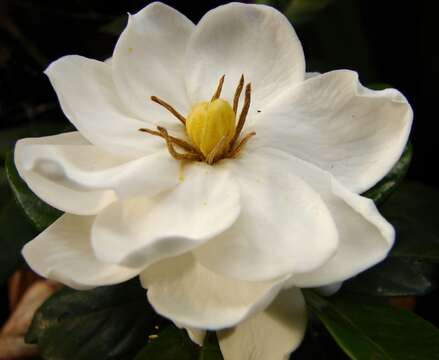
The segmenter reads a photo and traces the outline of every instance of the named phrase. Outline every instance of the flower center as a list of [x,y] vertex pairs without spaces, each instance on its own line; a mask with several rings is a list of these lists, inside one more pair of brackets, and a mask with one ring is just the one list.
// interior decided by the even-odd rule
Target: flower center
[[[138,130],[156,136],[162,137],[166,142],[169,152],[175,159],[180,160],[203,161],[211,165],[220,160],[226,158],[234,158],[238,155],[245,144],[256,132],[251,132],[239,139],[240,134],[244,126],[250,105],[251,95],[251,83],[246,85],[244,104],[236,126],[236,118],[239,101],[244,85],[244,77],[242,76],[236,89],[233,103],[233,107],[226,101],[220,98],[225,76],[222,76],[215,92],[210,101],[201,102],[195,105],[186,118],[179,113],[169,104],[155,96],[150,99],[164,107],[174,115],[185,127],[190,142],[171,136],[165,128],[158,126],[157,131],[144,128]],[[176,150],[176,146],[186,151],[182,153]]]
[[186,125],[186,132],[193,143],[201,152],[206,158],[220,141],[224,138],[226,143],[229,144],[235,135],[235,113],[230,105],[226,100],[219,99],[209,102],[202,102],[194,106],[187,118]]

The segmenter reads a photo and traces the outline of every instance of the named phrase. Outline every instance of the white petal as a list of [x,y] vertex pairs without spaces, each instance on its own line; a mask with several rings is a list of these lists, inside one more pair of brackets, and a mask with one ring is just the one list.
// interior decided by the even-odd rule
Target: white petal
[[299,289],[295,288],[281,292],[278,296],[268,308],[263,311],[252,316],[232,329],[218,332],[220,347],[225,360],[285,360],[289,359],[289,355],[300,345],[305,333],[307,321],[307,313],[304,299]]
[[193,328],[186,328],[186,330],[190,339],[196,344],[200,346],[203,346],[204,340],[206,336],[206,330],[197,329]]
[[112,65],[78,56],[66,56],[52,63],[45,72],[48,76],[58,96],[63,111],[66,116],[81,133],[86,138],[92,143],[116,154],[124,154],[136,156],[150,152],[154,148],[163,147],[163,141],[152,136],[146,135],[137,130],[143,127],[152,127],[151,124],[138,120],[121,102],[114,87],[111,69]]
[[140,274],[143,287],[148,289],[147,295],[151,304],[158,313],[185,327],[214,330],[232,326],[240,322],[252,314],[263,309],[270,304],[273,299],[282,288],[283,280],[268,282],[245,282],[224,277],[209,270],[196,261],[190,252],[180,256],[168,259],[153,265]]
[[358,274],[380,262],[385,258],[393,245],[395,236],[394,229],[379,213],[373,201],[350,192],[333,178],[332,183],[333,200],[328,199],[327,202],[332,202],[330,208],[338,228],[340,239],[339,246],[334,256],[325,264],[318,269],[307,273],[294,275],[291,280],[296,286],[305,287],[315,287],[344,281]]
[[181,176],[185,178],[172,190],[160,194],[154,198],[138,197],[110,205],[99,214],[93,229],[93,246],[98,257],[104,261],[127,264],[134,266],[146,266],[163,258],[180,254],[218,235],[230,227],[239,215],[240,209],[239,191],[228,171],[219,165],[214,167],[203,163],[191,163],[182,169]]
[[177,327],[181,329],[185,329],[190,339],[196,344],[202,347],[207,333],[206,330],[193,328],[186,328],[181,324],[179,323],[174,321],[174,323]]
[[129,17],[128,25],[119,38],[113,56],[112,64],[114,81],[119,94],[124,103],[141,118],[167,127],[179,125],[178,120],[160,106],[150,100],[151,95],[155,95],[169,103],[184,116],[188,113],[190,109],[185,87],[183,72],[184,55],[189,37],[195,27],[193,23],[177,11],[168,6],[155,1],[136,14]]
[[57,281],[75,289],[82,290],[100,286],[116,284],[125,281],[138,275],[141,269],[131,268],[101,262],[95,258],[90,242],[90,232],[94,217],[77,216],[65,214],[33,240],[26,244],[22,251],[24,258],[32,269],[41,276]]
[[307,272],[319,267],[331,257],[337,248],[338,240],[337,228],[327,207],[318,192],[300,178],[300,174],[284,162],[271,155],[241,154],[241,157],[229,162],[240,188],[241,202],[241,215],[232,227],[216,238],[194,250],[197,259],[205,266],[213,270],[238,279],[254,281],[267,280],[292,273]]
[[337,293],[341,288],[343,284],[343,282],[336,282],[323,286],[319,287],[315,289],[320,295],[328,297],[329,296],[331,296]]
[[348,190],[331,175],[315,166],[276,150],[267,150],[265,154],[270,158],[276,157],[284,164],[283,166],[298,174],[322,196],[336,224],[339,237],[339,242],[337,250],[328,262],[311,272],[293,275],[290,281],[298,287],[311,287],[322,286],[343,281],[363,271],[381,261],[386,257],[393,244],[395,235],[393,227],[380,215],[372,200],[360,196]]
[[268,146],[280,149],[312,163],[330,172],[347,187],[354,192],[361,193],[376,184],[391,168],[402,154],[407,141],[411,126],[413,114],[410,106],[404,96],[395,89],[376,91],[365,88],[360,84],[356,72],[341,70],[314,76],[286,93],[268,108],[264,109],[253,125],[258,135],[248,143],[248,147]]
[[192,102],[205,101],[211,98],[217,86],[219,78],[224,74],[226,75],[222,98],[231,101],[240,77],[244,74],[246,81],[252,83],[252,106],[250,111],[254,113],[282,92],[286,86],[290,86],[302,81],[305,75],[305,62],[302,47],[293,28],[285,16],[273,8],[262,5],[253,5],[238,3],[231,3],[212,10],[203,17],[197,26],[189,42],[185,63],[186,84]]
[[[178,163],[164,149],[141,158],[129,158],[112,154],[89,143],[77,133],[72,133],[46,137],[23,139],[16,144],[15,160],[19,173],[34,192],[45,201],[51,205],[66,212],[82,215],[91,215],[97,213],[109,204],[119,198],[124,198],[139,194],[152,196],[177,184],[179,167]],[[152,171],[155,176],[148,176]]]

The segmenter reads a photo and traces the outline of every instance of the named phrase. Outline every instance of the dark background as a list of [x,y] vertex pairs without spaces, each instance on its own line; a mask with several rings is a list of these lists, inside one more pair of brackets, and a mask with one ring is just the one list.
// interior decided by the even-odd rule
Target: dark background
[[[439,71],[438,24],[439,3],[434,1],[371,1],[333,0],[329,6],[305,19],[300,19],[294,24],[304,46],[308,64],[308,71],[325,71],[333,69],[346,68],[358,71],[364,85],[383,83],[390,84],[404,93],[414,108],[415,118],[411,139],[414,149],[414,159],[407,178],[435,186],[439,186],[439,174],[435,171],[437,166],[436,147],[437,143],[436,124],[439,120],[435,111],[438,100]],[[141,9],[148,2],[136,0],[121,1],[73,0],[68,1],[34,0],[0,0],[0,157],[19,137],[55,133],[69,126],[58,106],[55,95],[43,72],[49,62],[68,54],[78,54],[97,59],[105,59],[110,56],[117,37],[116,33],[123,23],[118,19],[121,15]],[[224,3],[220,1],[204,1],[200,3],[185,1],[164,1],[184,13],[196,23],[207,10]],[[431,310],[437,295],[431,294],[418,301],[417,312],[429,320],[438,323]],[[7,310],[6,289],[3,284],[0,308]]]

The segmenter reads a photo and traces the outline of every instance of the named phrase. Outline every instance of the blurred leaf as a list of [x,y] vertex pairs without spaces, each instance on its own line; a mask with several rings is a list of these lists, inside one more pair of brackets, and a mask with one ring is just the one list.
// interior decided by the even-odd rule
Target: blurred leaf
[[395,257],[423,260],[439,264],[439,190],[429,186],[413,182],[404,182],[399,189],[381,208],[382,214],[395,226],[397,233],[397,238],[393,249],[391,255]]
[[198,360],[223,360],[223,357],[219,346],[217,337],[215,332],[208,332],[204,341],[203,346],[200,350]]
[[137,355],[134,360],[172,360],[176,359],[183,360],[223,360],[215,332],[208,332],[202,348],[192,342],[185,331],[177,328],[172,325],[167,328],[158,334],[158,337],[145,346]]
[[323,10],[331,4],[333,0],[291,0],[288,5],[284,10],[284,14],[294,23],[301,23],[306,22],[312,20],[317,13]]
[[102,287],[87,291],[77,291],[65,288],[54,295],[43,304],[36,313],[26,337],[26,342],[38,344],[42,357],[47,360],[71,359],[80,360],[132,359],[134,354],[138,352],[147,341],[148,336],[157,324],[158,318],[147,302],[145,291],[136,279],[119,285]]
[[439,281],[439,224],[438,220],[439,210],[439,190],[420,184],[408,182],[404,182],[394,194],[381,206],[380,210],[384,217],[395,227],[396,233],[395,244],[388,257],[383,262],[348,281],[343,286],[344,290],[367,294],[389,296],[422,295],[432,291],[437,285]]
[[315,316],[319,318],[343,350],[353,359],[360,360],[381,359],[398,360],[439,359],[439,330],[431,324],[411,312],[395,308],[375,298],[362,296],[337,295],[329,298],[323,298],[311,291],[305,291],[306,300],[310,309]]
[[349,280],[343,284],[343,291],[372,295],[385,296],[395,296],[424,295],[430,292],[437,286],[436,281],[438,270],[432,265],[406,259],[389,256],[386,260],[379,264]]
[[371,83],[370,85],[369,83],[367,87],[374,90],[383,90],[388,88],[392,88],[393,87],[389,84],[385,83]]
[[14,198],[10,197],[6,205],[3,201],[8,199],[2,198],[2,202],[0,210],[0,245],[1,249],[0,254],[0,283],[4,282],[22,263],[21,250],[25,243],[32,239],[36,235],[36,231],[23,212],[16,203]]
[[397,188],[405,176],[407,172],[412,159],[412,153],[413,153],[411,144],[408,144],[399,160],[385,177],[372,188],[362,195],[373,200],[378,204],[382,204]]
[[[13,128],[2,129],[0,132],[0,157],[5,158],[6,154],[15,144],[18,139],[29,137],[33,137],[53,135],[64,131],[69,124],[65,121],[45,121],[40,119],[34,122],[29,122],[23,125],[13,127]],[[43,108],[52,109],[52,105],[46,105],[44,106],[40,105],[39,109],[23,109],[23,112],[28,112],[33,111],[36,113],[43,111]]]
[[123,16],[117,17],[116,19],[105,25],[100,28],[100,31],[106,33],[116,36],[119,36],[125,28],[127,24],[128,18],[127,14]]
[[11,192],[7,179],[5,169],[2,167],[0,167],[0,200],[1,200],[0,204],[0,208],[6,205],[11,194]]
[[13,153],[9,152],[6,157],[5,165],[6,169],[6,175],[9,183],[19,204],[20,204],[26,214],[39,231],[46,229],[51,224],[63,213],[50,206],[38,198],[28,187],[19,175],[15,166],[13,158]]
[[179,329],[172,325],[167,328],[158,334],[158,337],[145,346],[137,355],[133,360],[172,360],[176,359],[183,360],[193,360],[197,358],[198,352],[198,346],[192,343],[185,331]]
[[306,23],[314,18],[316,14],[327,8],[334,0],[257,0],[256,3],[268,5],[278,8],[281,11],[287,16],[289,20],[296,24]]

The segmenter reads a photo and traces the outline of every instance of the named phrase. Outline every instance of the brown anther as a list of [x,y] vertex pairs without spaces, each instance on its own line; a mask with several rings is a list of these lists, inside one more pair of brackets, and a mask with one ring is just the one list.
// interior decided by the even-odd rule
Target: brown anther
[[180,160],[198,161],[202,161],[203,159],[199,154],[193,153],[178,153],[175,149],[173,145],[173,143],[166,129],[162,127],[158,126],[157,128],[159,131],[163,136],[166,141],[167,146],[170,153],[175,159]]
[[230,143],[230,148],[232,148],[239,137],[242,130],[244,126],[248,112],[250,107],[251,99],[251,83],[248,83],[246,86],[244,103],[239,119],[236,129],[235,135]]
[[223,154],[224,150],[224,149],[227,145],[227,137],[226,135],[221,138],[221,139],[214,147],[206,158],[206,162],[210,165],[211,165]]
[[233,103],[233,109],[236,115],[238,108],[239,101],[244,85],[244,75],[242,74],[239,82],[235,92]]
[[222,75],[222,76],[219,81],[217,88],[214,94],[211,99],[211,102],[219,98],[221,94],[223,85],[224,83],[225,75]]
[[169,104],[163,100],[155,96],[151,96],[151,100],[162,106],[168,110],[171,113],[179,120],[185,125],[186,124],[186,120],[184,116],[183,116]]
[[[195,153],[201,155],[201,154],[198,149],[197,150],[194,146],[187,142],[181,139],[168,135],[169,139],[176,145],[190,152]],[[140,128],[139,131],[148,133],[152,135],[158,136],[166,140],[164,136],[161,132],[153,130],[146,128]]]
[[242,148],[249,140],[249,139],[255,135],[256,135],[256,132],[250,132],[244,136],[237,146],[226,155],[227,158],[236,158],[237,156],[240,152]]

